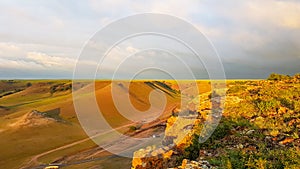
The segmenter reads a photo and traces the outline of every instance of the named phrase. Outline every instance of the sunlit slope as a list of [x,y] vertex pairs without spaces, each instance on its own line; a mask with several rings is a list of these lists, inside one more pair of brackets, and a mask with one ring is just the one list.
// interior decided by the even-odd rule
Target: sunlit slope
[[[0,158],[0,165],[6,168],[18,168],[33,156],[44,152],[73,142],[87,137],[78,122],[74,108],[71,90],[59,90],[70,84],[69,81],[33,81],[31,85],[22,91],[0,98],[0,106],[7,107],[7,109],[1,109],[0,124],[0,138],[1,151]],[[114,105],[114,101],[112,100],[111,89],[112,84],[108,81],[97,81],[95,84],[95,91],[98,104],[102,112],[111,126],[116,127],[126,123],[130,123],[130,121],[122,116],[117,110]],[[149,109],[149,93],[154,89],[142,81],[140,82],[134,82],[129,85],[129,98],[134,107],[142,112]],[[54,110],[59,108],[59,118],[63,119],[64,122],[52,120],[31,125],[27,121],[31,122],[35,121],[45,121],[44,117],[34,117],[34,119],[30,119],[30,113],[34,110],[42,112]],[[173,104],[178,102],[178,95],[174,94],[173,96],[166,94],[167,104],[166,109],[170,108]],[[128,92],[118,83],[129,83],[127,82],[115,82],[117,93],[125,95]],[[90,87],[82,83],[77,86],[77,91],[82,91],[86,90]],[[53,85],[60,85],[54,93],[49,92]],[[166,90],[162,88],[161,90]]]
[[[156,89],[160,90],[166,99],[166,104],[164,110],[159,110],[159,107],[157,107],[157,111],[161,111],[163,114],[172,107],[175,103],[179,103],[180,99],[178,95],[174,93],[170,95],[163,93],[164,89],[160,89],[159,87],[153,88],[146,83],[142,81],[138,81],[130,83],[125,81],[120,81],[118,82],[114,82],[107,86],[101,90],[97,90],[96,93],[97,102],[101,111],[106,119],[112,126],[117,125],[128,122],[130,120],[122,115],[122,111],[126,111],[130,110],[126,108],[122,109],[122,107],[131,106],[127,103],[132,104],[132,108],[137,110],[141,113],[145,113],[153,106],[157,105],[157,102],[161,102],[163,100],[160,98],[154,98],[152,103],[154,105],[150,105],[149,97],[151,92]],[[135,112],[124,112],[132,115],[133,117]],[[121,112],[118,111],[116,104],[118,104],[120,108],[119,108]],[[121,105],[125,103],[127,105]],[[151,111],[147,113],[152,113]],[[144,119],[140,119],[141,121]]]
[[[53,84],[48,82],[32,82],[33,85],[20,92],[0,98],[0,105],[8,107],[0,113],[3,115],[0,118],[0,143],[1,147],[0,160],[0,165],[5,167],[3,168],[19,168],[20,165],[30,158],[30,156],[37,154],[74,141],[86,137],[80,126],[76,122],[76,117],[72,102],[71,91],[62,91],[51,94],[49,90]],[[32,110],[45,111],[53,110],[58,108],[60,111],[59,117],[65,120],[63,122],[59,122],[54,119],[47,120],[47,117],[33,116],[30,114]],[[61,81],[58,83],[66,83]]]
[[[56,85],[66,86],[70,84],[70,81],[66,80],[60,80],[58,81],[50,80],[48,81],[26,81],[26,84],[30,84],[30,86],[23,87],[21,91],[0,98],[0,107],[2,107],[2,109],[0,109],[0,115],[4,115],[21,111],[25,111],[28,107],[30,111],[33,107],[34,106],[43,105],[45,101],[49,100],[50,102],[54,102],[55,99],[60,98],[57,96],[67,96],[71,93],[70,89],[62,91],[57,91],[53,93],[50,92],[51,88]],[[13,88],[17,89],[18,86],[24,82],[16,82],[13,84]],[[41,104],[38,103],[40,102]]]

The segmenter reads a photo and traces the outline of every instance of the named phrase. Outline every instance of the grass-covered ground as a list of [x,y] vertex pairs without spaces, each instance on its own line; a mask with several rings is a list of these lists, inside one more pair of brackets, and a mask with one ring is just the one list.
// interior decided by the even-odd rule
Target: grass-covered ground
[[185,149],[185,153],[179,161],[183,158],[195,160],[205,159],[217,168],[295,168],[299,168],[300,164],[300,75],[292,77],[272,74],[268,80],[254,81],[241,81],[231,82],[227,92],[226,107],[221,122],[211,137],[205,143],[199,144],[198,139],[199,135],[194,135],[193,144]]
[[[300,80],[299,75],[294,77],[272,75],[269,80],[257,80],[253,81],[245,80],[240,81],[232,80],[227,82],[228,87],[226,107],[220,124],[208,141],[202,144],[198,143],[196,134],[192,146],[187,147],[182,158],[197,159],[206,159],[213,165],[220,168],[297,168],[300,164],[299,134],[300,122]],[[36,155],[77,141],[87,137],[78,122],[73,105],[71,80],[15,80],[11,81],[3,80],[0,84],[0,138],[1,151],[0,156],[0,165],[5,168],[18,168]],[[178,103],[181,92],[174,81],[154,81],[150,83],[143,81],[135,81],[129,88],[131,101],[138,110],[144,111],[149,108],[149,94],[154,87],[166,92],[169,109]],[[110,81],[97,81],[95,87],[96,98],[100,107],[111,125],[115,127],[129,123],[125,118],[121,118],[113,104],[111,93]],[[49,163],[58,158],[72,154],[94,147],[95,145],[91,140],[71,147],[42,156],[38,161],[44,163]],[[19,126],[10,124],[17,124],[28,113],[33,110],[39,110],[45,118],[56,118],[56,122],[38,126]],[[198,86],[201,90],[199,94],[209,92],[211,88],[209,81],[197,81]],[[75,84],[76,90],[87,90],[86,82]],[[188,81],[182,90],[186,93],[195,93],[191,89]],[[110,158],[96,162],[95,165],[100,163],[104,166],[109,166]],[[118,92],[124,92],[122,85],[118,85]],[[131,163],[126,158],[126,163]],[[52,112],[59,109],[59,112]],[[92,164],[82,164],[87,166]],[[78,164],[78,168],[83,167]]]
[[[72,86],[78,91],[83,91],[81,97],[87,97],[94,93],[83,92],[89,88],[88,84],[90,81],[77,82],[72,84],[70,80],[4,80],[0,82],[0,95],[10,91],[14,91],[4,95],[0,98],[0,145],[1,149],[0,158],[0,166],[3,168],[8,168],[12,169],[21,167],[28,163],[31,159],[37,155],[87,138],[87,136],[80,125],[77,118],[73,103]],[[98,105],[104,115],[112,127],[118,127],[130,123],[130,121],[120,115],[114,105],[111,94],[111,81],[95,81],[95,92]],[[144,81],[135,81],[130,87],[130,98],[132,103],[140,110],[147,110],[149,107],[148,93],[153,89],[144,83]],[[37,159],[37,162],[43,164],[52,162],[56,159],[89,149],[97,146],[90,140],[55,152],[44,155]],[[179,99],[175,97],[167,97],[168,105],[171,106]],[[33,110],[37,110],[41,116],[28,116]],[[126,92],[121,88],[117,90],[122,94]],[[39,121],[44,122],[37,125],[31,124]],[[92,107],[87,104],[86,109]],[[138,104],[143,101],[145,104]],[[126,83],[124,80],[120,83]],[[50,119],[49,121],[44,119]]]

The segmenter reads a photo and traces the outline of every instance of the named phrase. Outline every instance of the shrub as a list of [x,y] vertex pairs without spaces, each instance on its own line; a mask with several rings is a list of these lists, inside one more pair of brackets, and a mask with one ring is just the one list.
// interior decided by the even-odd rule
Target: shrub
[[288,75],[284,75],[273,73],[271,74],[270,75],[267,80],[273,80],[277,81],[290,79],[292,78]]
[[260,113],[267,113],[265,112],[270,111],[278,106],[276,100],[272,99],[273,100],[265,101],[260,99],[256,99],[255,101],[254,99],[254,103],[258,109]]
[[142,126],[143,125],[139,124],[135,126],[130,126],[129,129],[130,131],[134,131],[139,130]]
[[130,131],[136,131],[138,129],[134,126],[131,126],[129,127]]
[[300,73],[296,74],[295,73],[294,78],[300,80]]
[[[193,160],[197,160],[195,159],[199,157],[199,152],[201,148],[205,148],[218,147],[218,144],[214,144],[215,139],[216,140],[219,140],[223,138],[227,135],[229,134],[231,127],[232,129],[231,121],[230,121],[227,119],[222,119],[220,123],[217,127],[214,132],[211,136],[207,141],[203,143],[199,143],[199,137],[201,137],[200,135],[196,134],[193,135],[192,140],[192,144],[189,146],[185,148],[184,154],[184,158],[187,158]],[[204,127],[201,125],[199,125],[200,130]]]
[[239,93],[240,92],[244,91],[248,88],[247,87],[238,85],[234,86],[233,86],[228,89],[227,94]]
[[292,110],[294,110],[295,106],[294,107],[294,102],[291,101],[285,98],[279,98],[280,104],[283,106]]
[[26,87],[31,87],[32,85],[32,83],[28,82],[26,85]]

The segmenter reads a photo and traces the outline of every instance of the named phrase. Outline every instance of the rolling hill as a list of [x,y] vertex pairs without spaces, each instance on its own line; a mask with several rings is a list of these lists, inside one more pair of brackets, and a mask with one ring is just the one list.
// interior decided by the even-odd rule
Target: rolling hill
[[[22,87],[22,91],[3,96],[0,100],[0,135],[2,139],[0,141],[1,148],[0,161],[0,165],[6,168],[18,168],[22,166],[33,166],[38,164],[40,159],[36,161],[30,161],[34,156],[87,138],[87,136],[81,127],[78,121],[73,104],[72,92],[70,87],[71,83],[69,80],[36,80],[31,81],[27,80],[17,85]],[[122,98],[128,95],[133,106],[141,112],[146,111],[150,108],[149,95],[155,88],[165,94],[167,103],[161,118],[165,118],[171,114],[170,109],[177,105],[180,100],[178,92],[171,91],[169,86],[162,82],[149,82],[148,84],[143,81],[135,81],[131,83],[124,81],[118,81],[114,82],[106,81],[95,81],[95,92],[98,105],[110,125],[116,128],[131,123],[131,121],[122,116],[115,107],[111,92],[112,86],[115,87],[118,97]],[[64,155],[73,154],[96,146],[89,139],[77,145],[51,154],[45,158],[41,157],[43,163],[52,161]],[[73,83],[75,92],[81,92],[90,91],[89,81]],[[123,127],[123,132],[127,131],[130,127]],[[11,90],[12,88],[2,85],[3,88]],[[151,87],[149,83],[157,84]],[[90,108],[87,104],[86,109]]]

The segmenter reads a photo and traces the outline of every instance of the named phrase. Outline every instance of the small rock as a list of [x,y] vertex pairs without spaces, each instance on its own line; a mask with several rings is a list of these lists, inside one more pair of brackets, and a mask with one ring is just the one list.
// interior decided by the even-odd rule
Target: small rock
[[246,135],[251,135],[256,131],[254,130],[250,130],[246,132]]
[[208,169],[210,168],[205,165],[200,166],[203,168],[201,169]]
[[238,144],[237,147],[237,148],[242,149],[244,146],[242,144]]
[[284,139],[284,140],[279,142],[279,144],[283,145],[293,142],[295,140],[292,138],[288,138]]
[[167,146],[165,146],[162,148],[166,151],[170,150],[171,149]]
[[267,140],[271,140],[273,138],[270,136],[266,136],[265,139]]
[[165,151],[161,148],[160,147],[157,151],[159,154],[163,154]]
[[280,141],[284,140],[285,138],[285,136],[281,135],[279,136],[278,136],[277,140]]
[[155,151],[154,150],[151,154],[151,156],[157,156],[159,154]]

